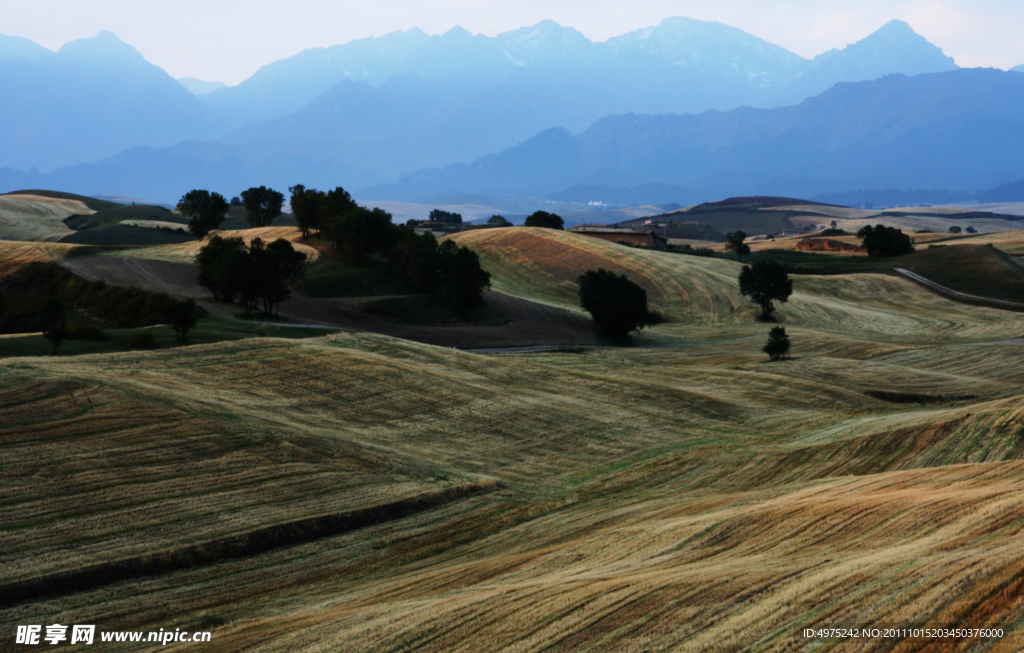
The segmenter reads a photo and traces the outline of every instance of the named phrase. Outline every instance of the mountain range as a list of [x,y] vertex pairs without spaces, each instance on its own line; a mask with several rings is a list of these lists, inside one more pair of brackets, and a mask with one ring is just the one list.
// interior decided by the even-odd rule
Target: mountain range
[[[334,186],[419,198],[450,192],[559,190],[574,185],[686,184],[709,188],[733,187],[738,177],[751,184],[809,174],[816,189],[826,177],[841,186],[854,178],[862,184],[885,175],[867,172],[862,164],[815,154],[818,167],[794,165],[785,158],[798,149],[777,138],[758,138],[759,129],[779,129],[811,143],[846,141],[831,133],[836,120],[826,112],[847,112],[847,108],[826,98],[845,84],[900,74],[907,80],[957,71],[956,63],[902,22],[894,20],[861,41],[808,60],[728,25],[672,17],[655,26],[596,43],[571,28],[548,21],[490,38],[456,28],[435,37],[416,29],[306,51],[264,67],[238,86],[226,87],[189,78],[177,82],[109,32],[67,44],[56,54],[23,38],[0,36],[0,91],[11,100],[0,107],[0,116],[11,128],[0,135],[0,189],[47,185],[89,194],[107,192],[172,201],[193,186],[217,188],[233,195],[252,184]],[[510,171],[532,156],[540,159],[535,170],[494,182],[470,170],[493,164]],[[844,92],[863,96],[864,114],[886,109],[872,93],[896,93],[895,88],[855,84]],[[995,163],[956,181],[961,185],[982,179],[1011,180]],[[898,95],[887,99],[910,111],[915,99]],[[936,166],[929,162],[915,177],[929,181]],[[609,155],[598,143],[636,153]],[[738,166],[745,152],[760,163]],[[906,93],[924,92],[928,85],[908,85]],[[804,101],[830,89],[819,103]],[[978,83],[1004,84],[1002,76]]]

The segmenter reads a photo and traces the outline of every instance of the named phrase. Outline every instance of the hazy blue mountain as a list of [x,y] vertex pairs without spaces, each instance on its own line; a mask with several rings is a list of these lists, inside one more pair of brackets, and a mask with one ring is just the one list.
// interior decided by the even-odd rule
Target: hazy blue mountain
[[545,20],[537,24],[501,34],[494,39],[497,46],[515,67],[536,67],[548,64],[570,61],[585,63],[605,64],[613,57],[613,53],[602,44],[592,42],[579,32],[571,27],[564,27],[551,20]]
[[51,57],[55,54],[46,48],[37,44],[30,40],[22,37],[4,35],[0,33],[0,61],[11,59],[37,59],[47,57]]
[[606,44],[618,53],[639,51],[668,60],[675,66],[693,71],[699,75],[716,78],[724,82],[733,82],[747,88],[756,89],[774,88],[787,83],[807,65],[807,60],[779,46],[767,42],[740,30],[717,22],[709,22],[680,17],[666,18],[657,26],[631,32],[608,40]]
[[204,95],[216,90],[227,87],[223,82],[213,82],[205,81],[190,77],[177,78],[178,82],[194,95]]
[[794,103],[822,92],[839,82],[853,82],[875,79],[891,74],[914,75],[955,70],[959,67],[937,47],[918,34],[905,21],[893,20],[867,37],[840,50],[831,50],[816,57],[805,65],[783,91],[775,96],[772,103],[776,106]]
[[551,129],[502,152],[440,169],[418,171],[397,184],[376,188],[371,194],[380,199],[419,199],[463,192],[497,196],[544,196],[570,186],[585,184],[625,187],[655,183],[717,189],[727,194],[779,193],[796,188],[804,195],[855,188],[943,188],[952,190],[985,188],[1021,177],[1024,170],[1019,154],[1024,137],[1024,76],[992,69],[970,69],[908,77],[897,74],[869,82],[843,83],[796,106],[776,109],[741,108],[727,112],[710,111],[699,115],[618,115],[602,119],[575,137],[564,129]]
[[0,133],[0,165],[25,169],[34,166],[45,169],[81,162],[97,160],[137,145],[168,146],[189,139],[214,139],[224,133],[222,121],[183,87],[161,69],[149,63],[132,47],[122,42],[111,32],[102,32],[99,36],[68,43],[55,54],[29,60],[25,58],[0,60],[0,121],[5,127]]
[[1010,69],[1011,71],[1016,72],[1024,72],[1024,64],[1023,64],[1021,65],[1020,65]]

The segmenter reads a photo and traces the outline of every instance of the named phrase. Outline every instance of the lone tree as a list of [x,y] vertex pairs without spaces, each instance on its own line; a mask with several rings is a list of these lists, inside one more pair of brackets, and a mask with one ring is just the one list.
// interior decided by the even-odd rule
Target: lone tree
[[50,341],[52,345],[52,355],[56,355],[59,347],[67,336],[67,333],[64,304],[57,298],[50,297],[46,299],[42,309],[43,327],[42,333],[43,337]]
[[862,240],[862,245],[870,256],[886,257],[914,253],[914,248],[910,236],[904,233],[899,229],[878,224],[873,227],[869,225],[864,226],[856,233]]
[[766,344],[762,349],[763,352],[768,354],[772,361],[780,360],[787,354],[790,348],[790,340],[783,327],[777,326],[770,329],[768,340]]
[[591,314],[597,326],[605,336],[614,341],[623,341],[631,331],[639,331],[656,323],[656,315],[650,312],[647,305],[647,293],[643,288],[631,281],[624,275],[616,275],[610,271],[599,269],[588,271],[578,278],[580,303],[582,308]]
[[502,216],[500,215],[492,215],[487,222],[488,224],[493,225],[500,227],[505,227],[512,226],[512,223]]
[[188,218],[188,228],[198,239],[202,240],[211,232],[219,228],[223,221],[229,209],[229,205],[223,196],[218,193],[205,190],[192,190],[184,195],[178,202],[177,208],[184,217]]
[[957,226],[950,226],[948,230],[949,233],[958,234],[962,231],[961,227]]
[[560,230],[564,230],[564,222],[562,218],[556,214],[549,213],[544,211],[537,211],[525,219],[525,226],[530,227],[539,227]]
[[742,262],[742,257],[750,253],[750,247],[744,242],[747,236],[744,231],[731,232],[726,234],[726,250],[735,252],[738,256],[738,260]]
[[773,301],[786,302],[792,293],[792,283],[783,267],[775,261],[767,260],[755,261],[752,266],[743,266],[739,276],[739,283],[741,295],[749,296],[761,309],[761,319],[766,320],[775,309]]
[[188,333],[195,327],[202,310],[193,299],[178,300],[170,299],[164,304],[164,319],[175,331],[178,340],[184,344],[188,345]]
[[242,192],[241,197],[247,213],[247,221],[254,227],[267,227],[280,215],[284,200],[283,194],[272,189],[261,186],[250,188]]

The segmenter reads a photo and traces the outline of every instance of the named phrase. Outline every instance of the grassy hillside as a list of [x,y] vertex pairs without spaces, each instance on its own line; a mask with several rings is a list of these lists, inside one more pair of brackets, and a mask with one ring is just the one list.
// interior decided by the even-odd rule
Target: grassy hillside
[[[668,350],[609,350],[578,354],[484,357],[359,334],[304,341],[256,340],[152,353],[0,362],[0,433],[7,444],[0,456],[12,498],[3,514],[5,583],[138,556],[173,551],[301,518],[330,515],[475,482],[491,489],[400,519],[312,541],[295,532],[296,545],[74,592],[62,591],[0,610],[4,626],[20,623],[27,611],[48,623],[91,619],[109,628],[145,628],[170,623],[213,630],[218,650],[586,650],[777,650],[802,646],[801,628],[838,623],[1016,623],[1024,614],[1017,587],[1022,569],[1018,487],[1024,481],[1021,349],[1003,345],[898,346],[799,329],[794,360],[769,365],[749,340]],[[922,404],[885,401],[871,396],[883,385],[935,398]],[[1008,637],[1000,651],[1022,644]]]
[[118,203],[96,198],[58,191],[44,190],[21,190],[2,194],[5,195],[29,195],[80,202],[86,206],[90,211],[102,211],[116,208],[123,205]]
[[[771,364],[760,350],[769,326],[753,322],[753,308],[735,291],[738,262],[629,248],[566,232],[510,227],[451,236],[478,251],[499,290],[576,311],[574,277],[595,266],[622,272],[641,283],[670,321],[653,329],[664,347],[585,349],[534,354],[479,355],[367,333],[342,333],[298,340],[262,337],[149,351],[0,359],[0,502],[0,628],[27,623],[97,623],[100,629],[211,629],[217,651],[750,651],[843,650],[847,643],[803,639],[803,628],[838,626],[1002,626],[1009,634],[1000,641],[858,640],[857,650],[1017,651],[1024,647],[1024,563],[1021,489],[1024,477],[1024,346],[1003,340],[1024,333],[1024,315],[953,303],[898,277],[874,274],[802,275],[781,313],[793,341],[792,358]],[[949,246],[923,252],[921,265],[999,265]],[[120,252],[181,262],[198,245],[187,243]]]
[[[576,278],[589,269],[605,268],[629,277],[647,290],[649,302],[670,320],[650,330],[654,336],[706,339],[749,333],[753,327],[754,307],[739,294],[737,278],[742,265],[734,260],[699,257],[627,247],[572,233],[518,227],[457,234],[450,237],[480,253],[484,267],[492,272],[492,285],[501,292],[579,311]],[[817,329],[823,328],[853,335],[869,334],[877,338],[910,340],[1015,337],[1024,332],[1022,317],[1003,311],[978,307],[968,310],[904,279],[856,268],[857,274],[803,275],[794,278],[794,295],[777,309],[786,325]],[[922,251],[922,257],[940,267],[944,249]],[[791,252],[795,256],[841,261],[840,257]]]
[[72,233],[71,229],[63,221],[71,215],[92,213],[91,209],[78,200],[58,199],[28,195],[2,195],[0,199],[0,240],[21,241],[56,241]]

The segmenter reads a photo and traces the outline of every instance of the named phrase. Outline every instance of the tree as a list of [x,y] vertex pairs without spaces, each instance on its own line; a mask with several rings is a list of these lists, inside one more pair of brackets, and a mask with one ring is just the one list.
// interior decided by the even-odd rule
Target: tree
[[790,349],[790,342],[784,328],[780,326],[776,326],[770,330],[768,340],[766,344],[762,349],[763,352],[769,354],[770,360],[774,361],[782,359]]
[[326,193],[312,189],[307,189],[299,184],[289,188],[291,195],[291,205],[292,213],[303,233],[304,238],[309,237],[310,231],[315,230],[319,231],[321,227],[322,206],[326,200]]
[[493,215],[487,220],[488,224],[495,225],[499,227],[505,227],[512,226],[512,223],[502,216],[500,215]]
[[295,250],[291,242],[284,239],[277,239],[263,249],[262,260],[256,261],[261,278],[259,293],[266,315],[276,314],[280,303],[290,298],[292,285],[304,276],[307,258],[306,254]]
[[45,300],[42,311],[43,325],[42,336],[52,343],[52,355],[56,355],[59,347],[67,335],[65,312],[65,308],[63,302],[56,298],[50,297]]
[[978,232],[977,231],[973,226],[969,226],[964,230],[968,233],[969,233],[973,234]]
[[198,277],[199,284],[210,290],[216,299],[232,302],[240,291],[247,250],[242,237],[224,238],[215,233],[200,250],[196,257],[200,270]]
[[392,225],[392,215],[377,207],[371,210],[356,205],[354,208],[341,216],[336,227],[340,232],[336,237],[337,242],[344,244],[351,253],[354,261],[357,265],[362,265],[366,255],[371,252],[385,249],[388,241],[389,229]]
[[461,224],[463,220],[461,214],[441,210],[434,208],[429,215],[429,221],[433,222],[446,223]]
[[192,190],[184,195],[179,201],[177,208],[184,217],[188,218],[188,229],[200,240],[204,239],[206,235],[220,227],[229,209],[229,205],[223,196],[218,193],[205,190]]
[[195,328],[201,310],[194,300],[190,299],[178,300],[170,299],[164,304],[165,320],[174,329],[178,340],[187,345],[188,341],[188,332]]
[[482,303],[482,293],[485,288],[490,288],[490,274],[481,268],[478,254],[465,246],[458,246],[453,240],[445,240],[437,249],[438,270],[437,276],[440,293],[453,305],[457,312],[462,313]]
[[247,221],[254,227],[267,227],[280,215],[284,200],[283,194],[272,189],[261,186],[247,189],[240,194],[247,213]]
[[334,249],[341,250],[344,237],[343,221],[349,213],[359,208],[348,192],[341,187],[336,187],[334,190],[327,192],[319,207],[320,214],[319,221],[321,232],[331,240]]
[[775,309],[773,301],[786,302],[792,293],[792,283],[783,267],[775,261],[767,260],[755,261],[752,266],[743,266],[739,276],[739,283],[741,295],[749,296],[761,309],[761,318],[766,320]]
[[862,245],[870,256],[895,256],[912,253],[914,249],[910,236],[904,233],[899,229],[878,224],[873,227],[869,225],[864,226],[856,233],[862,240]]
[[388,251],[389,267],[405,277],[408,282],[416,289],[422,291],[428,291],[433,288],[438,267],[438,243],[432,232],[417,233],[413,227],[407,225],[397,228],[397,236],[396,241]]
[[949,233],[959,234],[962,230],[961,227],[957,226],[950,226],[948,230]]
[[530,227],[539,227],[560,230],[564,230],[564,221],[560,216],[543,211],[536,211],[525,220],[525,226]]
[[837,220],[832,220],[830,223],[830,228],[834,230],[837,229],[838,225],[838,224]]
[[638,331],[656,322],[656,316],[648,310],[646,291],[623,275],[616,275],[610,271],[600,269],[588,271],[578,278],[580,303],[582,308],[591,314],[595,323],[605,336],[614,341],[624,341],[630,331]]
[[750,247],[744,242],[747,236],[745,232],[741,231],[731,232],[726,234],[726,250],[735,252],[738,256],[738,260],[742,262],[742,257],[750,253]]
[[241,238],[223,239],[216,235],[200,251],[196,258],[200,265],[199,282],[213,291],[216,297],[231,302],[237,296],[241,299],[247,318],[262,303],[264,313],[269,316],[275,313],[280,303],[290,297],[290,286],[304,274],[307,255],[296,251],[288,240],[279,239],[267,245],[261,238],[254,238],[247,248]]
[[234,196],[230,201],[230,206],[237,207],[239,207],[243,206],[242,200],[237,196]]

